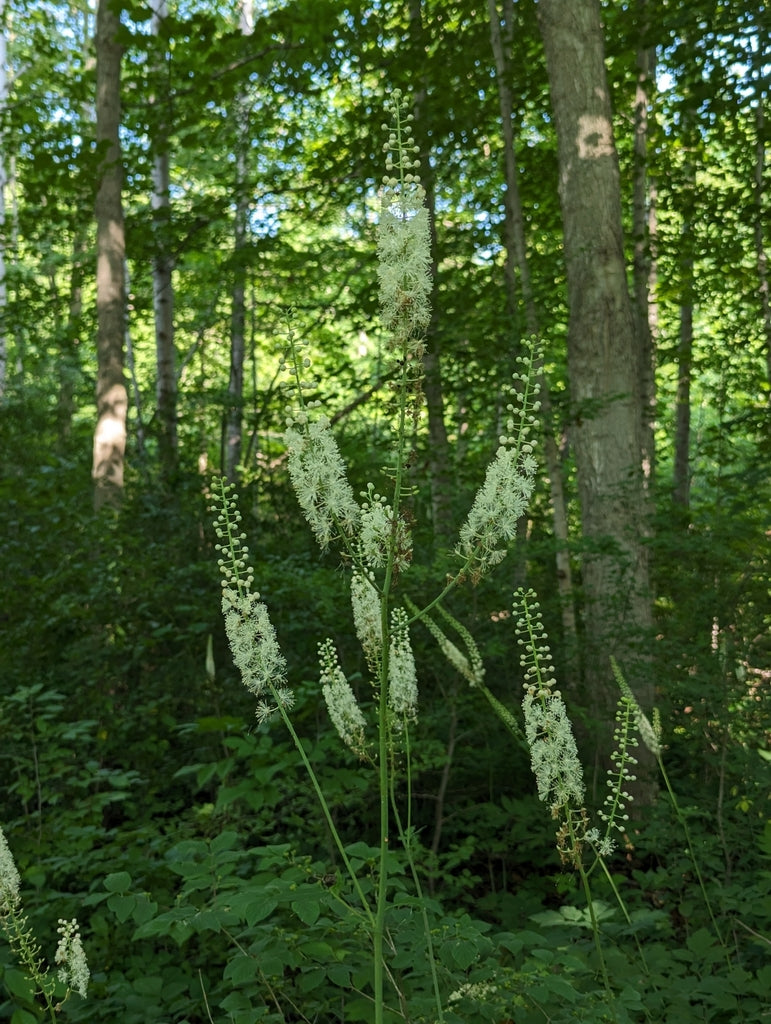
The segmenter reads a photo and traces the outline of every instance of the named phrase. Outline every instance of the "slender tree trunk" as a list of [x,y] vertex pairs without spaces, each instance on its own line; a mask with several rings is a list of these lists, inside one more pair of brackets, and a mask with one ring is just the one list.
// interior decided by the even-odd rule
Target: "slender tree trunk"
[[123,349],[126,306],[124,275],[125,240],[121,194],[122,170],[119,131],[121,109],[120,96],[121,48],[117,40],[120,23],[119,9],[112,0],[98,0],[96,38],[97,64],[96,135],[100,158],[95,210],[97,230],[97,377],[96,388],[97,420],[94,438],[92,477],[94,481],[94,503],[96,508],[119,504],[123,493],[126,438],[127,392],[124,378]]
[[[153,146],[154,151],[152,176],[153,188],[151,200],[154,232],[153,285],[156,345],[156,390],[160,465],[162,478],[167,485],[173,482],[176,475],[178,456],[176,355],[174,333],[173,261],[170,250],[171,207],[168,126],[165,114],[161,113],[168,99],[161,93],[153,96],[153,104],[157,110]],[[168,15],[167,0],[152,0],[152,32],[159,41],[163,23]],[[156,70],[160,72],[167,66],[159,54]]]
[[649,209],[648,152],[650,93],[655,81],[656,50],[648,44],[648,0],[638,0],[637,6],[640,24],[641,39],[637,54],[637,72],[634,107],[634,136],[633,231],[634,253],[633,265],[634,307],[638,337],[639,364],[638,369],[639,399],[642,417],[641,422],[642,460],[644,479],[647,487],[652,486],[655,478],[655,349],[650,310],[652,247],[651,223]]
[[[247,94],[242,94],[235,99],[235,117],[237,136],[234,236],[233,266],[234,278],[232,291],[230,368],[225,419],[223,473],[228,480],[236,482],[239,478],[243,444],[243,382],[246,345],[246,248],[249,230],[248,159],[250,110]],[[239,24],[242,35],[250,36],[254,29],[254,14],[252,0],[239,0]]]
[[[427,331],[425,353],[423,358],[424,390],[428,423],[428,475],[431,499],[434,541],[437,548],[451,548],[455,538],[455,526],[452,504],[452,479],[449,442],[446,428],[441,363],[441,348],[437,302],[432,301],[431,320]],[[432,299],[435,299],[437,287],[437,240],[435,210],[435,190],[430,158],[430,143],[426,123],[425,107],[427,98],[427,87],[422,83],[415,91],[413,99],[413,132],[419,151],[421,182],[425,190],[429,221],[432,259],[431,274],[433,285]],[[425,52],[426,43],[421,0],[409,0],[409,24],[410,40],[415,52],[420,55]]]
[[[569,309],[568,362],[574,417],[572,440],[575,453],[584,545],[583,569],[585,648],[585,683],[597,729],[593,731],[595,765],[605,767],[612,745],[612,725],[618,694],[608,659],[614,654],[644,709],[652,706],[652,682],[643,656],[652,625],[645,532],[646,507],[641,468],[641,417],[636,377],[639,360],[637,338],[625,267],[618,160],[613,137],[610,100],[605,70],[600,6],[598,0],[538,0],[538,15],[545,51],[557,137]],[[649,755],[641,751],[640,776],[648,775],[653,761]],[[653,792],[641,782],[637,798],[649,798]]]
[[[6,390],[8,354],[8,339],[4,324],[7,304],[6,262],[6,245],[5,241],[6,221],[6,211],[7,157],[5,152],[6,138],[0,138],[0,325],[0,388],[0,401]],[[7,105],[8,91],[6,0],[0,0],[0,113],[4,114]]]
[[73,242],[72,265],[70,275],[67,319],[64,328],[57,370],[59,379],[57,406],[58,439],[61,447],[65,447],[71,435],[72,421],[75,409],[74,396],[76,383],[80,377],[79,347],[83,306],[83,285],[86,274],[86,256],[90,248],[84,231],[78,229]]
[[767,382],[771,385],[771,288],[769,280],[769,263],[765,243],[765,232],[766,222],[764,177],[766,160],[765,156],[767,144],[765,122],[764,107],[767,97],[762,68],[759,72],[760,78],[757,88],[757,101],[755,106],[756,128],[756,149],[754,190],[755,202],[755,219],[754,230],[758,284],[765,349]]
[[[504,237],[507,256],[505,277],[508,307],[511,317],[515,316],[517,287],[516,276],[518,271],[525,312],[526,332],[534,343],[540,338],[540,327],[527,258],[523,211],[518,181],[518,169],[513,126],[513,99],[509,83],[510,73],[501,30],[501,21],[496,0],[488,0],[491,32],[491,45],[495,61],[504,147],[505,203]],[[563,638],[566,652],[577,651],[577,634],[574,603],[572,573],[568,545],[567,510],[561,461],[553,430],[552,411],[548,382],[541,372],[541,400],[543,419],[544,451],[550,487],[554,533],[557,544],[556,571],[562,618]],[[569,656],[563,667],[566,688],[575,690],[574,660]],[[512,32],[514,16],[511,0],[504,0],[504,22]]]
[[690,224],[686,221],[682,234],[682,246],[684,254],[681,266],[681,278],[683,293],[680,308],[680,322],[678,348],[678,374],[675,405],[675,428],[672,497],[675,504],[687,511],[690,503],[690,446],[692,361],[693,339],[693,287],[694,261],[690,251]]

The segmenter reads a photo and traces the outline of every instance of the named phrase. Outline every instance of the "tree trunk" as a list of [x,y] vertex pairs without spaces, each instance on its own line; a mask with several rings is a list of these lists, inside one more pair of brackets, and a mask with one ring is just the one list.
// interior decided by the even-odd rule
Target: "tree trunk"
[[126,310],[124,275],[125,240],[121,195],[122,172],[119,130],[121,108],[120,97],[121,48],[117,40],[120,23],[119,9],[112,0],[98,0],[96,29],[97,72],[96,119],[96,137],[100,159],[95,209],[97,232],[97,377],[96,388],[97,422],[95,428],[92,472],[95,508],[119,504],[123,493],[126,434],[127,392],[124,378],[123,345]]
[[651,210],[649,206],[648,155],[650,93],[655,81],[656,49],[648,44],[648,0],[638,0],[637,6],[640,23],[639,32],[641,37],[637,54],[637,72],[634,107],[634,165],[632,225],[634,249],[633,271],[634,291],[634,309],[638,334],[639,367],[638,372],[639,398],[641,413],[642,464],[646,488],[652,486],[655,478],[655,349],[651,318],[651,276],[653,263]]
[[[576,462],[584,548],[583,573],[585,645],[584,678],[591,715],[597,727],[591,731],[595,768],[605,767],[611,750],[613,721],[618,694],[608,658],[614,655],[645,710],[652,706],[653,688],[643,653],[650,638],[652,620],[649,593],[645,503],[641,466],[641,417],[636,376],[640,360],[625,267],[618,160],[612,130],[610,101],[605,69],[599,0],[538,0],[538,15],[545,51],[557,137],[569,309],[568,364],[573,412],[572,438]],[[648,775],[652,762],[648,753],[641,750],[639,775]],[[650,798],[652,790],[645,784],[638,786],[638,798]]]
[[[510,76],[496,0],[488,0],[491,32],[491,45],[495,61],[504,147],[505,202],[504,241],[507,256],[505,278],[509,314],[514,320],[516,307],[516,276],[518,272],[525,313],[526,333],[534,343],[540,338],[540,327],[527,258],[524,219],[518,180],[518,169],[513,126],[513,100],[509,84]],[[559,449],[554,437],[549,387],[545,375],[541,373],[541,400],[545,459],[550,488],[554,534],[557,543],[556,560],[557,585],[560,599],[564,646],[567,656],[562,669],[565,688],[575,691],[574,651],[578,650],[571,563],[568,548],[567,510]],[[504,0],[504,19],[509,31],[513,30],[514,17],[511,0]]]
[[767,142],[765,124],[764,105],[767,101],[766,84],[761,68],[757,88],[757,102],[755,107],[756,129],[756,150],[754,192],[755,204],[755,217],[754,232],[762,325],[762,329],[765,342],[766,374],[767,383],[771,384],[771,290],[769,282],[768,257],[765,244],[765,234],[766,216],[764,208],[765,202],[765,156]]
[[[238,482],[242,458],[243,400],[243,381],[246,344],[246,245],[249,228],[248,159],[250,110],[247,94],[236,97],[235,107],[236,141],[236,202],[234,228],[233,279],[231,314],[230,370],[225,417],[223,474],[229,481]],[[241,0],[239,7],[239,25],[242,36],[252,35],[254,28],[254,16],[252,0]]]
[[678,374],[675,404],[675,427],[672,496],[673,502],[684,510],[688,510],[690,502],[690,441],[692,354],[693,346],[693,285],[694,261],[690,251],[690,225],[687,221],[683,227],[681,285],[683,292],[680,308],[680,325],[678,347]]
[[[439,549],[452,547],[456,532],[452,504],[452,476],[450,466],[450,446],[445,423],[438,313],[435,300],[437,288],[437,246],[434,179],[430,161],[430,144],[426,124],[425,109],[427,89],[424,83],[413,94],[413,133],[419,152],[421,182],[425,190],[430,230],[432,295],[431,318],[427,331],[423,361],[424,389],[428,427],[427,463],[432,512],[434,545]],[[409,0],[409,29],[410,41],[415,53],[424,55],[426,46],[421,0]]]
[[[5,140],[0,141],[0,326],[0,378],[0,401],[4,394],[7,380],[8,342],[5,326],[7,299],[6,266],[6,209],[7,159],[5,151]],[[0,112],[4,115],[8,98],[7,38],[6,29],[6,0],[0,0]]]
[[[174,333],[174,298],[172,274],[173,262],[170,251],[171,214],[168,127],[166,115],[160,112],[167,101],[167,96],[155,94],[152,101],[157,110],[153,142],[154,151],[152,177],[153,188],[151,200],[154,232],[153,289],[156,344],[156,389],[160,467],[162,479],[166,485],[172,484],[176,475],[178,455],[176,355]],[[168,16],[167,0],[152,0],[152,30],[156,40],[160,40],[162,23]],[[166,63],[158,56],[156,71],[162,71]]]

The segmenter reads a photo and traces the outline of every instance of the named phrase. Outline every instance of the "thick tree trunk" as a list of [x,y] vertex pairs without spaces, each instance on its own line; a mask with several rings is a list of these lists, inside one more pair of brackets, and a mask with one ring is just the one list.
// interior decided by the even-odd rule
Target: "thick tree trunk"
[[124,274],[125,241],[121,195],[122,172],[119,130],[121,108],[120,97],[121,48],[117,40],[120,23],[119,9],[112,0],[99,0],[96,27],[96,47],[97,55],[96,136],[101,158],[95,209],[97,230],[97,377],[96,388],[97,420],[94,438],[92,475],[94,483],[94,503],[96,508],[120,503],[123,491],[126,432],[127,398],[123,361],[123,346],[126,309]]
[[[568,361],[574,417],[572,438],[576,461],[584,548],[583,569],[585,644],[585,686],[596,728],[591,730],[595,765],[604,767],[611,748],[612,725],[618,693],[608,658],[614,655],[645,710],[652,706],[652,684],[643,653],[650,638],[651,622],[647,551],[645,546],[646,504],[641,469],[641,417],[636,376],[640,360],[624,257],[618,160],[612,132],[611,109],[605,69],[599,0],[538,0],[538,16],[545,50],[557,136],[569,309]],[[639,786],[638,797],[650,796],[646,787]],[[652,766],[649,757],[640,774]]]
[[[509,66],[502,37],[501,22],[496,0],[488,0],[491,32],[491,46],[495,60],[504,147],[505,204],[504,239],[507,254],[505,278],[509,315],[515,318],[517,285],[516,278],[518,273],[525,314],[526,333],[534,343],[540,338],[540,327],[527,258],[523,211],[518,182],[518,168],[512,119],[513,101],[509,81]],[[550,487],[554,533],[557,544],[556,561],[557,584],[560,597],[564,647],[568,655],[563,666],[564,683],[567,689],[575,691],[574,653],[577,648],[577,639],[572,574],[568,545],[567,508],[559,449],[554,437],[549,388],[545,375],[541,374],[541,403],[543,418],[544,452]],[[513,10],[510,0],[504,0],[504,19],[509,31],[513,31]]]
[[[153,290],[156,344],[156,391],[160,466],[163,480],[167,484],[172,483],[176,474],[178,456],[176,355],[174,335],[174,321],[173,262],[170,251],[170,227],[171,215],[168,128],[165,115],[158,112],[154,133],[153,146],[154,151],[152,176],[153,188],[151,200],[154,229]],[[152,32],[159,39],[162,25],[168,15],[167,0],[152,0]],[[152,103],[160,110],[168,98],[156,93]],[[158,71],[165,66],[160,61]]]

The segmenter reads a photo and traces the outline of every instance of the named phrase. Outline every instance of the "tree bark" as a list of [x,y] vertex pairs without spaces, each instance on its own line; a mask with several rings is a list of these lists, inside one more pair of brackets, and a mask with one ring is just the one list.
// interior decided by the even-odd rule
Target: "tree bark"
[[[426,125],[425,108],[428,92],[424,83],[413,92],[413,133],[419,152],[421,182],[425,190],[429,221],[431,246],[432,312],[426,336],[425,353],[423,358],[424,388],[428,426],[428,440],[427,461],[433,525],[434,544],[438,548],[452,548],[456,532],[452,504],[452,476],[450,466],[450,447],[445,421],[438,311],[434,300],[437,289],[437,245],[434,180],[430,160],[430,142]],[[421,0],[409,0],[409,27],[410,41],[416,54],[424,54],[426,45]]]
[[120,91],[122,50],[117,40],[120,23],[120,8],[111,0],[98,0],[96,31],[97,70],[96,77],[96,136],[100,159],[95,209],[97,233],[96,299],[97,303],[97,375],[96,390],[97,420],[94,438],[92,472],[95,508],[119,504],[123,494],[126,438],[127,392],[124,376],[123,347],[126,304],[124,277],[125,240],[121,193],[122,187],[122,169],[119,130],[121,111]]
[[675,403],[675,426],[672,495],[673,502],[684,510],[688,510],[690,502],[690,458],[691,392],[693,339],[693,308],[694,260],[690,251],[690,244],[691,224],[686,220],[682,233],[682,248],[681,279],[682,295],[680,307],[680,322],[678,346],[678,374]]
[[[613,721],[618,694],[608,658],[614,655],[645,710],[652,705],[652,682],[643,653],[650,638],[652,620],[649,591],[645,503],[641,466],[641,416],[636,377],[639,361],[637,338],[625,267],[618,159],[612,129],[610,100],[605,68],[599,0],[538,0],[538,17],[545,51],[557,137],[569,309],[568,364],[573,411],[572,438],[576,462],[584,549],[583,566],[585,646],[584,677],[591,717],[597,722],[591,738],[594,766],[604,768],[611,750]],[[641,750],[640,776],[650,772],[651,757]],[[640,784],[637,797],[647,799],[653,794],[648,785]]]
[[[154,151],[152,177],[153,188],[151,199],[154,233],[153,283],[156,347],[156,390],[159,452],[161,475],[167,486],[173,483],[176,474],[178,458],[176,356],[174,330],[173,260],[170,251],[171,208],[168,127],[166,116],[159,112],[154,131],[153,147]],[[152,0],[152,32],[160,40],[161,27],[168,14],[167,0]],[[166,100],[164,95],[153,95],[153,105],[160,111]],[[159,58],[156,70],[161,71],[166,64]]]
[[[246,274],[245,251],[249,228],[248,167],[249,127],[249,108],[247,95],[236,96],[235,108],[236,144],[236,202],[234,226],[233,270],[234,274],[231,305],[231,330],[230,369],[225,416],[223,474],[229,481],[237,483],[239,479],[243,445],[243,382],[246,345]],[[254,28],[254,16],[252,0],[239,0],[239,25],[242,36],[252,35]]]
[[634,309],[637,327],[639,360],[638,379],[641,420],[642,465],[646,487],[650,489],[655,479],[655,411],[656,403],[654,334],[651,321],[651,281],[653,262],[653,232],[655,209],[650,203],[648,163],[650,93],[655,81],[656,49],[648,43],[648,0],[637,0],[640,40],[637,53],[637,72],[634,107],[634,165],[632,225],[634,253],[633,265]]
[[764,105],[767,101],[766,81],[762,69],[758,72],[759,78],[757,86],[757,102],[755,107],[756,129],[755,174],[754,187],[755,213],[754,234],[762,329],[765,342],[766,374],[767,383],[771,384],[771,292],[768,256],[765,243],[766,217],[764,208],[765,204],[765,175],[767,135],[765,124]]
[[[527,334],[533,343],[537,343],[541,333],[538,313],[533,292],[527,255],[523,211],[518,181],[518,166],[513,123],[513,100],[510,85],[509,63],[505,51],[497,0],[488,0],[491,35],[491,46],[495,60],[504,149],[504,173],[506,188],[504,200],[504,244],[506,249],[505,280],[509,316],[515,318],[517,286],[517,272],[525,311],[525,325]],[[567,509],[561,461],[553,430],[552,411],[548,382],[544,374],[540,373],[541,402],[545,461],[549,480],[554,534],[558,546],[555,557],[557,582],[560,601],[564,647],[567,656],[562,667],[565,687],[575,692],[576,683],[573,654],[578,648],[571,561],[568,549]],[[514,17],[511,0],[504,0],[504,16],[507,25],[512,32]]]

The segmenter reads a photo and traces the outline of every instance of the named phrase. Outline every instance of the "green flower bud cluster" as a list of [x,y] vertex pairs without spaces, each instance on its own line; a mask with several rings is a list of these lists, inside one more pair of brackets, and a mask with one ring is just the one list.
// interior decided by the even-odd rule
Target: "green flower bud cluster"
[[383,184],[388,190],[401,186],[420,183],[419,175],[412,173],[420,169],[420,161],[417,157],[420,151],[413,137],[407,134],[408,127],[414,120],[414,115],[404,109],[401,90],[395,89],[391,94],[390,107],[395,122],[391,125],[385,123],[381,125],[382,130],[389,133],[388,139],[383,145],[383,151],[386,155],[386,172],[399,171],[399,176],[395,177],[391,172],[382,178]]
[[608,792],[603,805],[598,812],[603,821],[607,823],[608,832],[615,827],[620,833],[626,830],[629,817],[626,806],[632,799],[631,794],[624,788],[627,784],[636,781],[636,775],[632,772],[638,762],[632,751],[639,745],[635,725],[634,702],[624,694],[617,703],[617,708],[613,738],[614,748],[611,756],[612,768],[607,769],[607,780]]
[[287,388],[296,390],[300,406],[305,405],[303,392],[314,389],[318,386],[318,380],[314,377],[307,375],[312,365],[309,353],[310,341],[297,338],[294,328],[294,309],[289,309],[286,314],[286,341],[279,362],[279,371],[290,375],[292,380],[286,383]]

